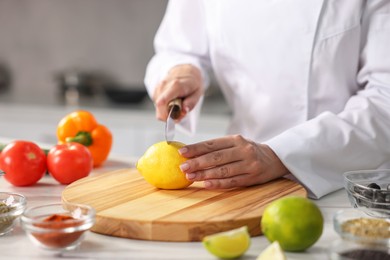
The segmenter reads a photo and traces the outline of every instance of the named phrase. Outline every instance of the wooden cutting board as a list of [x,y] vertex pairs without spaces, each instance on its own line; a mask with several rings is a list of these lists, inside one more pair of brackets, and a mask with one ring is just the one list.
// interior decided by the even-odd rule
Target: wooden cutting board
[[88,204],[96,209],[96,222],[91,231],[108,235],[136,239],[164,241],[200,241],[206,235],[247,225],[252,236],[261,235],[260,220],[265,206],[274,200],[288,195],[307,196],[305,189],[297,183],[283,178],[266,184],[251,187],[226,190],[207,190],[203,188],[201,183],[195,183],[186,189],[178,190],[161,190],[153,187],[145,181],[136,169],[124,169],[102,174],[98,176],[83,178],[67,186],[62,193],[62,199],[64,203],[75,203]]

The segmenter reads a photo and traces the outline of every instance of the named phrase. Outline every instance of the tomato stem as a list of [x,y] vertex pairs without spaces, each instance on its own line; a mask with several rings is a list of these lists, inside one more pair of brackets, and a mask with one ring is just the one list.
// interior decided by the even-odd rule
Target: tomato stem
[[5,148],[7,144],[0,143],[0,152]]
[[68,142],[76,142],[82,144],[86,146],[88,146],[92,145],[93,142],[91,134],[89,132],[81,131],[77,133],[76,136],[72,137],[68,137],[65,139],[67,143]]

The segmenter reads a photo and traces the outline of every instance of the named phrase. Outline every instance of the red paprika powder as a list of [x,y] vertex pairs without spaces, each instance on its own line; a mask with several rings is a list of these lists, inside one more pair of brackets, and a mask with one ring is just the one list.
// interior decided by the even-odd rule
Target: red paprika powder
[[48,247],[55,248],[64,248],[71,245],[78,240],[85,231],[86,230],[76,231],[64,231],[63,229],[71,227],[76,227],[83,224],[82,220],[79,221],[71,216],[65,215],[54,214],[44,219],[40,224],[35,224],[33,225],[48,230],[40,233],[32,233],[33,236],[44,245]]

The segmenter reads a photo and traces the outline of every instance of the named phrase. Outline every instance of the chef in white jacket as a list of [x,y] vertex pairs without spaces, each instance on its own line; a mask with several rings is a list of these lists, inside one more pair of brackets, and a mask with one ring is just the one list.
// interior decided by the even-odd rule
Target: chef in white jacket
[[282,176],[291,176],[304,185],[315,199],[343,187],[342,173],[350,170],[379,168],[390,162],[390,0],[171,0],[155,38],[155,54],[148,65],[145,80],[148,91],[156,106],[156,117],[160,120],[167,120],[167,102],[178,97],[183,98],[181,125],[191,131],[195,131],[204,92],[208,85],[208,72],[212,70],[225,97],[233,112],[227,135],[217,139],[188,145],[180,150],[182,155],[190,159],[180,167],[189,180],[204,181],[204,186],[210,189],[252,185],[266,182]]

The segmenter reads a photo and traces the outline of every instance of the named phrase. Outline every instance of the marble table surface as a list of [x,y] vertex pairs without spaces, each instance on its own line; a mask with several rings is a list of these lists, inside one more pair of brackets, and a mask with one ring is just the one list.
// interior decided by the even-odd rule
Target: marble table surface
[[[82,259],[186,259],[210,260],[216,259],[205,250],[200,242],[168,242],[146,241],[114,237],[88,232],[80,247],[75,250],[59,254],[45,251],[36,247],[28,238],[22,229],[18,223],[12,232],[0,238],[0,259],[52,259],[59,258]],[[341,209],[350,207],[346,194],[344,190],[340,190],[314,202],[318,204],[323,214],[325,221],[323,234],[317,243],[312,247],[303,253],[286,253],[288,259],[328,259],[328,250],[334,241],[338,239],[338,235],[334,230],[332,224],[332,218],[335,212]],[[3,178],[0,179],[0,191],[14,192],[24,194],[27,198],[27,207],[52,203],[61,202],[61,193],[65,186],[59,184],[49,176],[46,176],[35,185],[30,187],[15,187],[10,184]],[[251,247],[242,259],[256,259],[257,256],[269,243],[264,236],[260,236],[252,238]],[[132,166],[132,164],[118,157],[109,159],[105,166],[93,171],[91,175],[103,174],[103,172]]]

